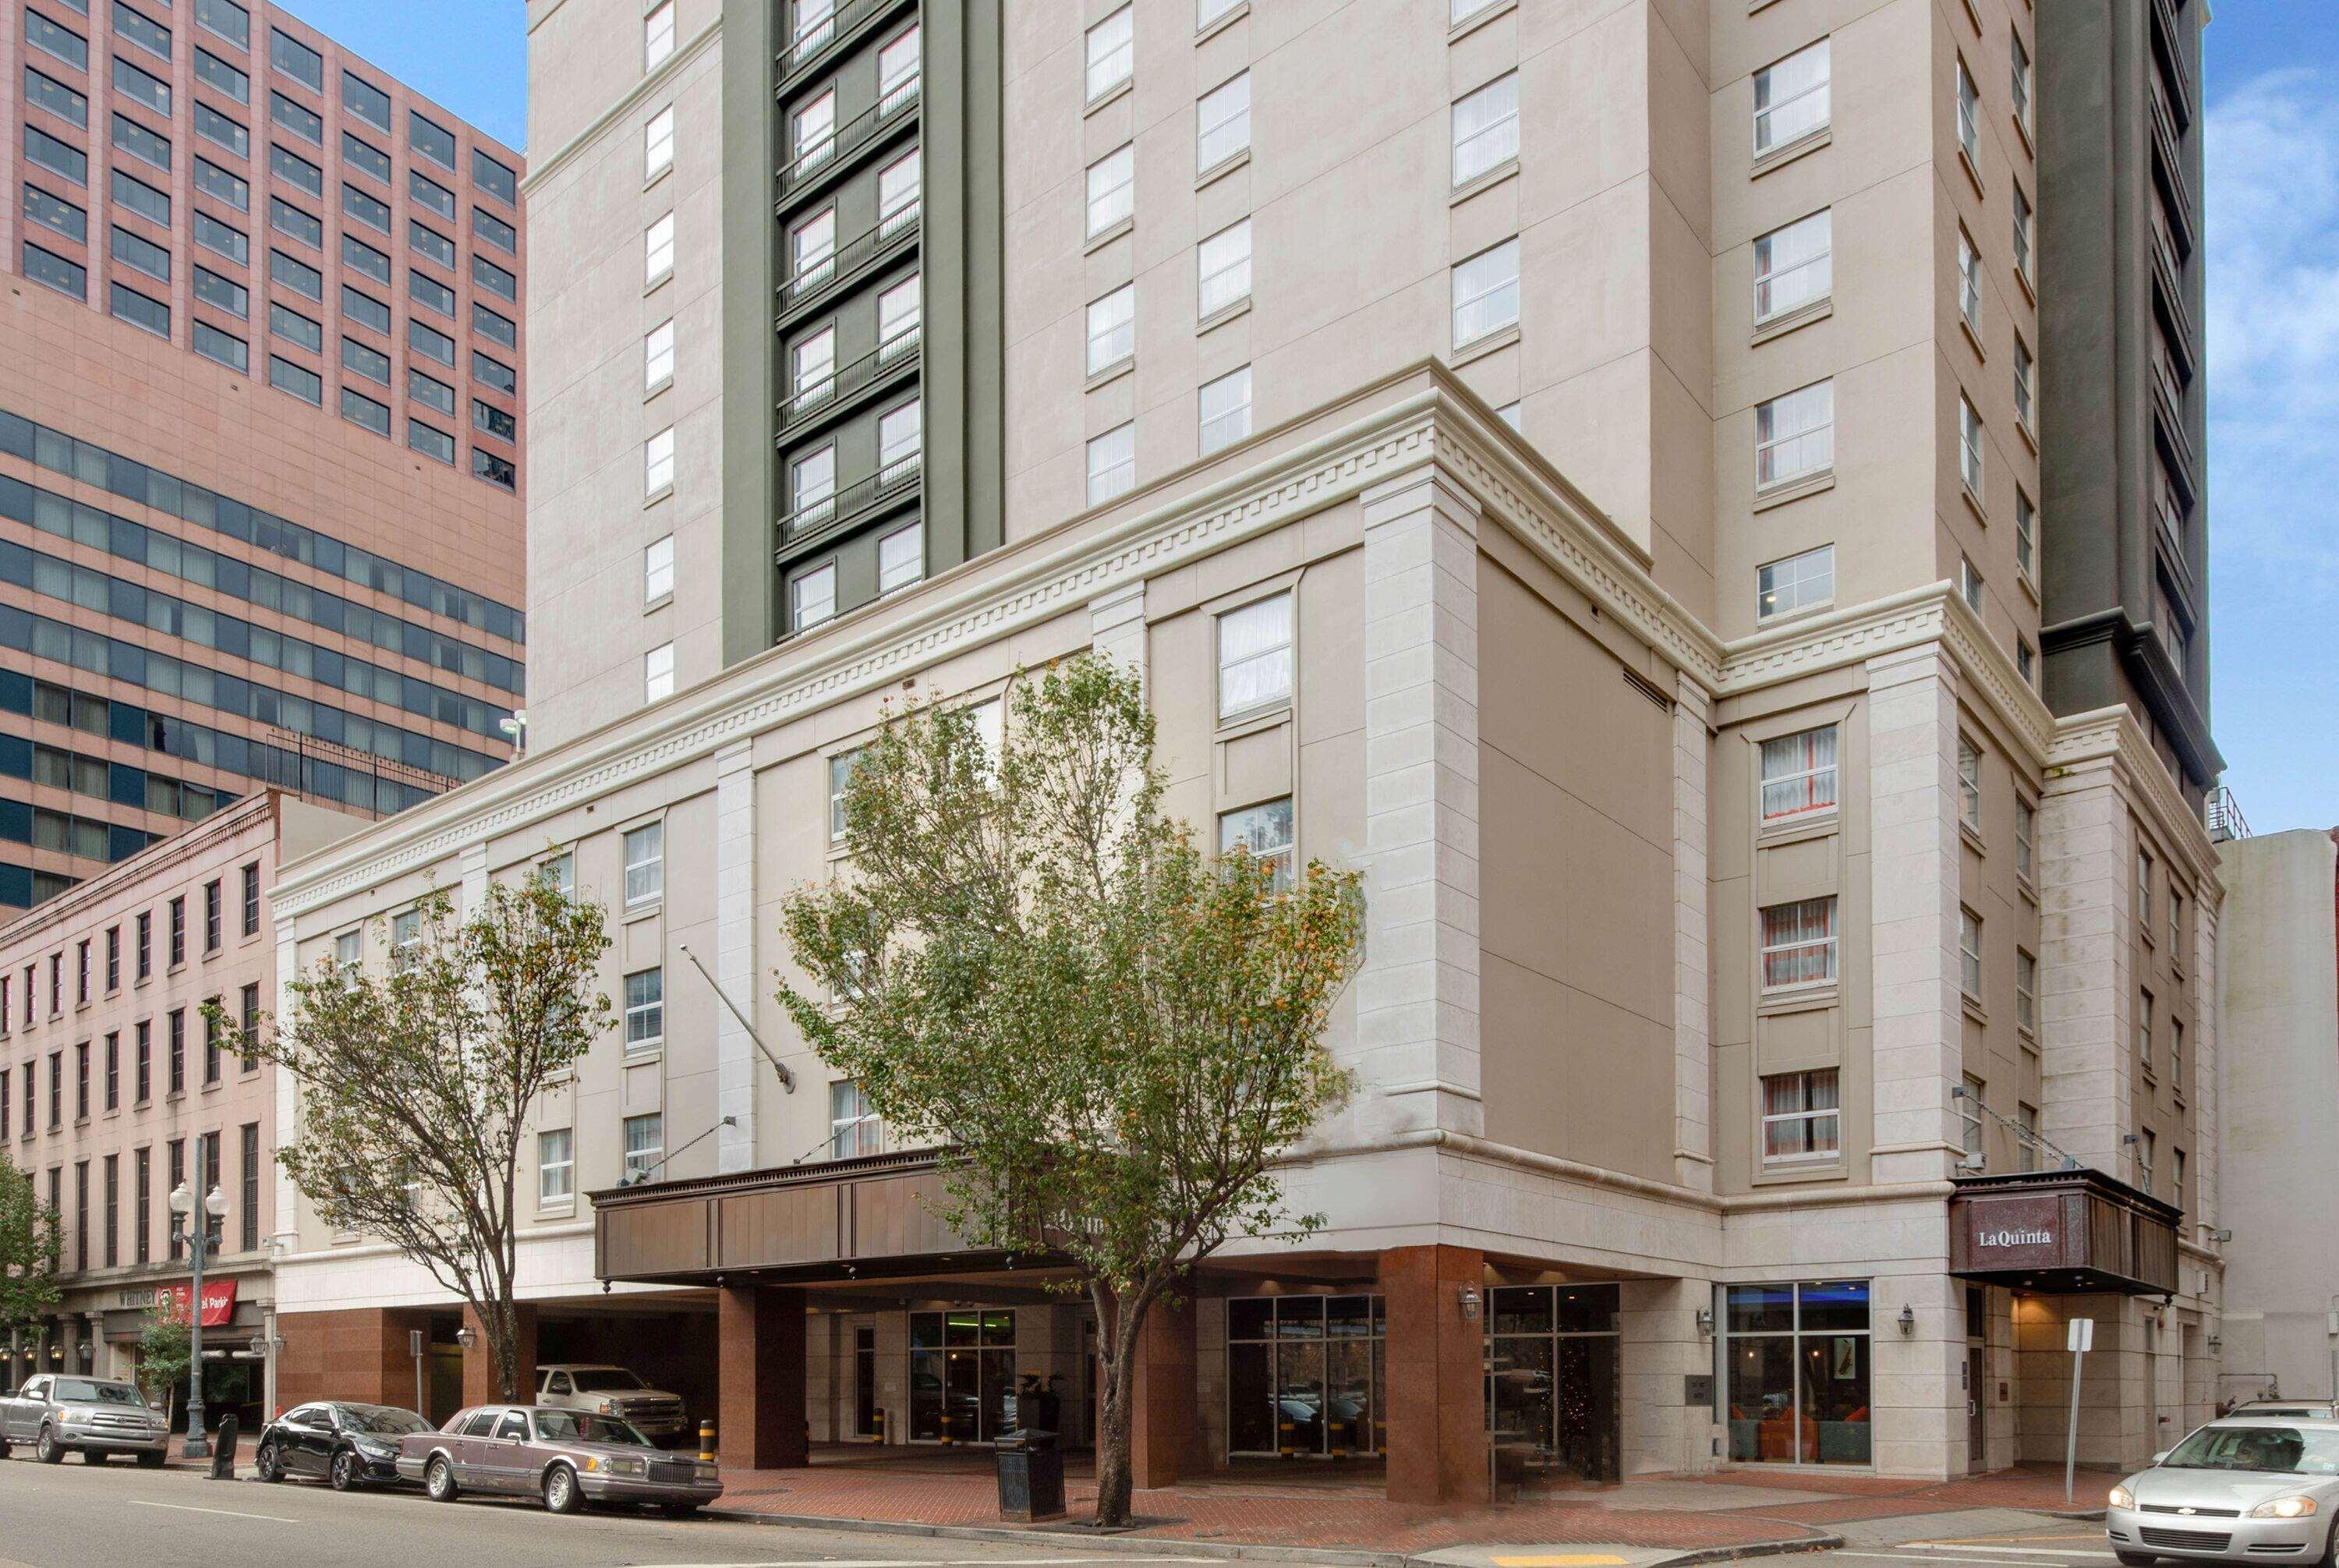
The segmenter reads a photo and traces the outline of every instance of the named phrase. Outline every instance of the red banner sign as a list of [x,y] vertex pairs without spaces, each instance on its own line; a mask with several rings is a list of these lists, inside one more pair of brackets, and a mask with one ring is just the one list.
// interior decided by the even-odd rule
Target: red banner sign
[[[236,1279],[228,1278],[206,1281],[203,1291],[201,1326],[206,1328],[227,1326],[233,1321],[236,1297]],[[157,1298],[169,1297],[177,1315],[183,1318],[190,1313],[192,1284],[158,1287]]]

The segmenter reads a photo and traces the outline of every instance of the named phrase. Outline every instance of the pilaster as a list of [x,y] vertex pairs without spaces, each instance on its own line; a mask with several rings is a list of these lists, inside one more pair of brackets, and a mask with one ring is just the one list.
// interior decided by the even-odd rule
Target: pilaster
[[1711,984],[1708,892],[1708,789],[1711,728],[1710,702],[1702,687],[1684,672],[1675,678],[1673,792],[1675,1121],[1674,1180],[1697,1191],[1713,1190],[1713,1157],[1712,1130]]
[[1092,650],[1135,672],[1142,688],[1148,675],[1148,647],[1144,580],[1128,582],[1090,601]]
[[[716,977],[725,996],[752,1009],[756,989],[755,895],[756,838],[753,741],[743,738],[716,753]],[[717,1116],[732,1121],[717,1127],[717,1172],[751,1169],[755,1163],[757,1051],[747,1030],[720,999],[716,999]]]
[[456,916],[459,921],[469,919],[480,912],[485,903],[489,880],[488,844],[482,840],[465,846],[460,854],[460,904]]
[[[286,1167],[272,1159],[273,1150],[283,1137],[295,1134],[298,1128],[297,1082],[291,1071],[273,1071],[275,1107],[273,1121],[268,1131],[271,1162],[274,1167],[276,1234],[265,1240],[280,1255],[298,1246],[300,1192]],[[300,977],[294,921],[291,915],[279,913],[274,919],[275,957],[272,972],[273,994],[268,998],[271,1018],[269,1028],[281,1029],[292,1021],[296,1011],[291,982]]]
[[2042,1131],[2048,1139],[2079,1161],[2127,1181],[2132,1175],[2122,1137],[2131,1129],[2132,1050],[2135,828],[2117,781],[2117,762],[2108,754],[2048,772],[2040,803],[2037,841],[2041,906],[2038,977]]

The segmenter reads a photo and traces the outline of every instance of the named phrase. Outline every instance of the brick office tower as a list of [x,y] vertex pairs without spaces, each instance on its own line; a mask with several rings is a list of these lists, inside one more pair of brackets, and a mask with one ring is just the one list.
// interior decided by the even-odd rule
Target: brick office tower
[[10,586],[0,616],[0,912],[25,908],[268,784],[369,814],[384,814],[491,769],[512,754],[504,726],[522,691],[521,158],[271,5],[28,0],[0,24],[0,573]]

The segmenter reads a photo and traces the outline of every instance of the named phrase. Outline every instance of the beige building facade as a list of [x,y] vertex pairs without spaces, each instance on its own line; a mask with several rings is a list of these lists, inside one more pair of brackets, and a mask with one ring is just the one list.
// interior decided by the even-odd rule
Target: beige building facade
[[[659,1375],[723,1425],[726,1458],[785,1464],[814,1440],[982,1441],[1032,1376],[1086,1431],[1083,1314],[920,1220],[930,1159],[894,1148],[796,1040],[771,996],[780,899],[835,872],[831,777],[892,695],[994,700],[1020,666],[1095,647],[1143,670],[1183,815],[1367,873],[1372,954],[1333,1031],[1364,1086],[1289,1169],[1294,1197],[1330,1218],[1303,1251],[1263,1238],[1215,1261],[1148,1354],[1142,1474],[1154,1480],[1246,1455],[1385,1459],[1393,1495],[1458,1500],[1546,1482],[1746,1464],[1938,1475],[2059,1455],[2065,1319],[2099,1321],[2083,1461],[2139,1461],[2215,1399],[2218,880],[2198,804],[2128,707],[2056,715],[2039,695],[2038,342],[2032,9],[2020,0],[1877,5],[1156,0],[971,7],[948,35],[918,5],[533,5],[535,282],[534,439],[577,454],[529,491],[537,665],[528,761],[291,870],[277,902],[281,965],[309,965],[418,897],[558,862],[620,927],[603,987],[634,1016],[544,1105],[527,1282],[542,1361],[591,1359],[646,1313],[689,1327]],[[939,213],[991,192],[974,164],[924,174],[918,494],[864,527],[797,488],[845,360],[765,288],[816,301],[854,259],[797,243],[820,191],[902,166],[902,63],[925,57],[962,84],[996,59],[998,245],[938,243]],[[418,1268],[360,1239],[327,1235],[288,1189],[287,1341],[354,1348],[391,1391],[404,1330],[450,1312]],[[774,220],[715,191],[765,150]],[[988,347],[1003,356],[997,449],[969,391]],[[920,570],[887,578],[885,546],[913,514],[925,530]],[[1258,656],[1287,673],[1259,703],[1227,705]],[[878,259],[834,288],[902,299]],[[595,45],[642,26],[639,69]],[[672,172],[633,182],[671,124]],[[892,95],[854,109],[861,64]],[[834,541],[834,590],[802,590]]]

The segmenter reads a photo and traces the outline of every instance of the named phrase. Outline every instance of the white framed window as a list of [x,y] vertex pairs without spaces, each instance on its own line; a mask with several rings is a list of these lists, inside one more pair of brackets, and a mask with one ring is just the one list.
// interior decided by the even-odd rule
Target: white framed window
[[832,843],[840,842],[849,836],[845,804],[846,792],[862,754],[856,749],[833,755],[829,758],[829,830]]
[[1968,161],[1978,170],[1980,158],[1979,98],[1978,86],[1961,54],[1956,62],[1956,104],[1958,136],[1960,148]]
[[1831,293],[1831,210],[1823,210],[1758,238],[1754,242],[1755,321],[1758,326],[1829,298]]
[[572,1129],[542,1131],[538,1135],[539,1203],[546,1204],[566,1201],[574,1198],[574,1145]]
[[2139,851],[2137,858],[2135,895],[2137,920],[2149,935],[2153,907],[2153,883],[2154,859],[2148,853]]
[[1128,143],[1091,165],[1086,172],[1087,209],[1086,237],[1092,239],[1133,214],[1134,143]]
[[795,534],[824,524],[833,518],[835,489],[835,449],[829,443],[795,459],[790,467],[791,503],[789,531]]
[[2017,1026],[2024,1033],[2035,1033],[2037,1021],[2037,959],[2026,950],[2018,949],[2016,969]]
[[1783,559],[1762,565],[1757,567],[1758,620],[1766,620],[1832,602],[1834,585],[1831,545],[1823,545]]
[[[2168,1053],[2168,1066],[2171,1079],[2178,1080],[2178,1092],[2181,1096],[2184,1092],[2181,1081],[2184,1058],[2185,1027],[2182,1019],[2172,1016],[2169,1021],[2170,1030],[2170,1040]],[[2178,1157],[2178,1173],[2181,1179],[2182,1158],[2181,1152]]]
[[667,535],[646,547],[644,557],[644,597],[646,603],[652,603],[672,593],[674,582],[674,536]]
[[879,53],[879,90],[878,109],[881,116],[889,115],[907,106],[918,94],[921,89],[922,35],[920,26],[914,24],[886,44]]
[[1199,441],[1200,455],[1208,456],[1245,439],[1251,433],[1251,370],[1247,365],[1201,386],[1199,394]]
[[1841,1151],[1840,1070],[1831,1068],[1763,1076],[1762,1159],[1765,1165],[1834,1159]]
[[880,537],[879,546],[879,590],[881,594],[889,593],[921,580],[924,571],[924,552],[922,523],[913,523]]
[[2035,880],[2036,808],[2030,801],[2018,793],[2015,815],[2015,863],[2018,875],[2026,881]]
[[655,966],[627,974],[624,978],[624,1033],[626,1051],[628,1055],[657,1049],[664,1041],[663,968]]
[[1197,109],[1196,171],[1199,174],[1218,167],[1248,150],[1250,144],[1250,83],[1247,70],[1200,98]]
[[1451,275],[1453,346],[1457,350],[1519,322],[1519,242],[1515,237],[1455,265]]
[[914,147],[881,171],[878,182],[880,242],[891,239],[915,221],[921,210],[922,153]]
[[1087,371],[1091,377],[1133,358],[1135,347],[1135,289],[1132,281],[1090,303],[1087,309]]
[[663,821],[648,823],[624,833],[623,843],[626,908],[632,909],[659,901],[663,892]]
[[800,293],[824,283],[834,275],[835,240],[835,211],[830,206],[798,224],[790,234],[792,290]]
[[2026,342],[2018,332],[2014,344],[2013,377],[2016,414],[2020,424],[2027,429],[2033,428],[2036,368],[2032,353]]
[[667,0],[646,15],[644,23],[644,49],[645,69],[654,69],[673,54],[676,49],[676,0]]
[[1251,291],[1251,221],[1247,218],[1203,241],[1198,248],[1199,319],[1207,321],[1248,298]]
[[1273,888],[1278,892],[1288,890],[1294,884],[1294,814],[1292,799],[1288,796],[1224,814],[1220,817],[1220,854],[1229,854],[1239,848],[1271,868]]
[[[343,977],[353,978],[362,969],[362,930],[359,929],[339,933],[335,940],[335,967]],[[27,985],[28,1017],[31,1005],[31,986]]]
[[995,697],[972,705],[969,710],[983,757],[986,780],[995,782],[997,769],[1003,759],[1004,752],[1005,704],[1003,699]]
[[655,495],[673,485],[676,468],[676,429],[670,426],[648,438],[644,449],[644,480],[646,496]]
[[674,268],[676,245],[676,219],[674,213],[669,212],[661,216],[649,226],[645,237],[645,286],[654,284],[672,272]]
[[2137,1184],[2138,1188],[2148,1195],[2154,1191],[2154,1169],[2156,1153],[2156,1138],[2151,1129],[2141,1129],[2138,1134],[2137,1162],[2138,1176]]
[[2033,64],[2028,51],[2018,33],[2010,38],[2010,94],[2014,119],[2027,135],[2032,133]]
[[915,398],[884,413],[879,420],[879,480],[881,488],[889,488],[907,481],[919,472],[922,461],[923,403]]
[[1087,445],[1087,500],[1092,507],[1128,492],[1134,485],[1134,423],[1126,423],[1091,439]]
[[2135,1028],[2136,1045],[2139,1065],[2147,1073],[2154,1070],[2153,1043],[2156,1000],[2152,992],[2147,990],[2140,991]]
[[1982,419],[1968,397],[1960,392],[1959,404],[1960,476],[1965,487],[1979,498],[1982,493],[1984,482],[1984,435]]
[[1960,908],[1960,989],[1966,996],[1979,999],[1981,993],[1982,922],[1971,909]]
[[1980,755],[1977,745],[1962,735],[1958,738],[1957,768],[1959,796],[1959,818],[1963,825],[1979,831],[1981,825]]
[[1980,332],[1982,299],[1981,267],[1978,249],[1968,232],[1960,225],[1957,236],[1957,261],[1959,284],[1959,306],[1963,323],[1978,336]]
[[1498,0],[1451,0],[1450,14],[1450,24],[1457,25],[1496,4]]
[[823,328],[797,343],[791,352],[791,370],[793,388],[792,409],[804,410],[826,400],[834,393],[836,333],[833,326]]
[[1295,636],[1293,596],[1288,589],[1221,614],[1217,620],[1219,714],[1222,722],[1287,705],[1293,696]]
[[421,944],[421,915],[419,910],[408,910],[393,915],[390,925],[390,961],[393,971],[402,971],[410,968],[419,955]]
[[676,322],[670,319],[654,327],[646,337],[644,346],[644,384],[646,395],[671,380],[674,371],[676,342]]
[[1962,1124],[1961,1146],[1966,1158],[1960,1169],[1981,1169],[1987,1160],[1983,1107],[1984,1081],[1969,1074],[1962,1076],[1964,1093],[1958,1102]]
[[1764,741],[1760,750],[1762,816],[1766,823],[1818,813],[1832,812],[1838,805],[1839,729],[1831,725]]
[[830,1085],[831,1133],[829,1152],[832,1159],[842,1159],[879,1153],[883,1147],[883,1125],[856,1080],[842,1080]]
[[654,1112],[623,1119],[624,1162],[626,1178],[628,1183],[649,1180],[664,1163],[663,1121],[662,1113]]
[[2026,685],[2036,685],[2036,651],[2025,637],[2017,636],[2016,660],[2018,675]]
[[1091,104],[1131,77],[1133,70],[1133,6],[1124,6],[1090,28],[1085,35],[1086,98]]
[[2021,1101],[2018,1106],[2018,1169],[2026,1172],[2038,1170],[2042,1140],[2039,1133],[2038,1107]]
[[797,0],[794,9],[793,46],[799,54],[823,46],[834,35],[835,0]]
[[1759,404],[1756,410],[1756,485],[1760,491],[1830,471],[1833,466],[1832,381],[1826,380]]
[[1761,911],[1762,988],[1767,992],[1833,983],[1837,976],[1836,898],[1831,895],[1765,907]]
[[645,125],[645,180],[654,180],[672,167],[675,157],[676,110],[670,104],[652,117]]
[[2016,493],[2015,525],[2015,543],[2017,565],[2020,576],[2035,584],[2037,577],[2037,516],[2035,505],[2026,492],[2018,485]]
[[669,642],[650,649],[644,656],[645,701],[656,702],[671,695],[675,688],[675,646]]
[[1969,557],[1960,557],[1959,585],[1960,596],[1978,615],[1982,612],[1986,586],[1984,577]]
[[576,862],[574,852],[566,852],[541,862],[537,872],[565,898],[574,898],[576,894]]
[[2031,280],[2035,234],[2035,213],[2030,202],[2018,185],[2013,192],[2013,250],[2016,270],[2026,280]]
[[800,631],[824,622],[835,614],[835,568],[833,561],[799,575],[790,584],[790,613],[792,627]]
[[1517,158],[1520,146],[1516,72],[1513,72],[1461,98],[1453,104],[1451,129],[1453,163],[1452,183],[1457,189]]
[[793,171],[799,174],[824,164],[834,152],[836,94],[831,88],[800,106],[790,117],[790,145],[794,159]]
[[1831,41],[1825,38],[1753,74],[1752,152],[1758,156],[1815,133],[1830,123]]
[[2181,938],[2186,901],[2181,894],[2176,893],[2173,887],[2167,901],[2167,915],[2166,932],[2172,953],[2172,961],[2181,965],[2184,962],[2181,948]]
[[878,301],[878,351],[881,363],[890,362],[904,353],[914,352],[921,340],[922,318],[921,275],[915,273],[880,294]]
[[1197,0],[1197,32],[1204,29],[1241,5],[1243,0]]

